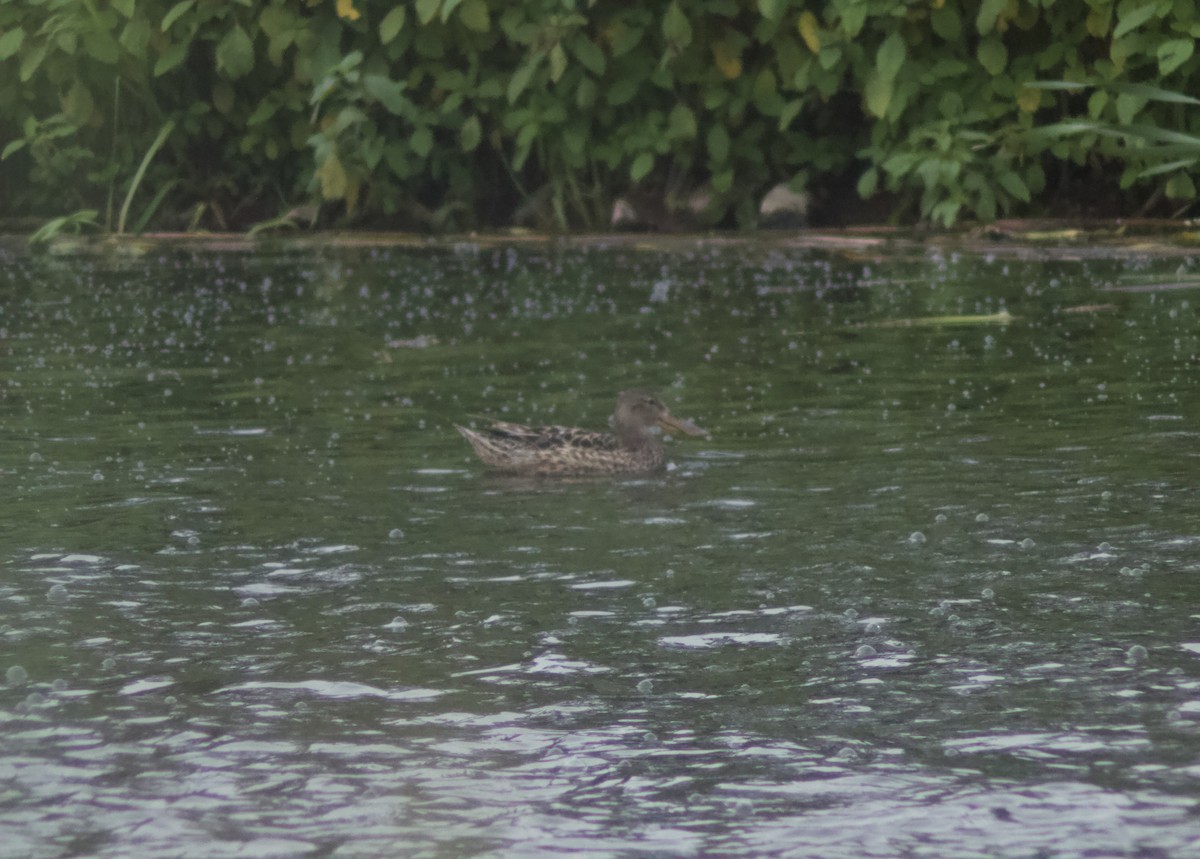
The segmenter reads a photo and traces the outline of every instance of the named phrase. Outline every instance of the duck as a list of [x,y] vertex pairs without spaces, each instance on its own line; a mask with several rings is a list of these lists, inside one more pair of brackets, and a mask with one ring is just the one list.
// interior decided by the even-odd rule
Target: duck
[[706,436],[707,432],[690,421],[674,416],[656,393],[641,388],[619,392],[614,412],[609,420],[611,433],[564,426],[533,426],[497,421],[480,431],[455,424],[456,429],[470,444],[481,461],[498,471],[527,475],[605,475],[649,473],[664,467],[665,455],[660,430],[678,432],[691,436]]

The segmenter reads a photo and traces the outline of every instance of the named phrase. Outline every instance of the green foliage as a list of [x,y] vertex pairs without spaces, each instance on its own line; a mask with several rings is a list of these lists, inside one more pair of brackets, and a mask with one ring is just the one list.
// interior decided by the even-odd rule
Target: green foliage
[[[151,222],[178,224],[186,211],[203,212],[211,227],[259,223],[306,201],[325,203],[326,218],[452,230],[509,223],[523,211],[561,228],[605,226],[615,198],[636,189],[656,197],[672,212],[702,197],[707,221],[753,225],[761,193],[781,180],[797,187],[848,180],[865,198],[887,192],[898,215],[945,225],[1045,206],[1049,175],[1111,173],[1115,190],[1160,189],[1176,199],[1192,195],[1200,162],[1200,114],[1178,94],[1200,91],[1200,14],[1189,0],[1171,3],[1136,0],[932,0],[924,4],[885,0],[652,0],[641,5],[600,0],[415,0],[407,5],[388,0],[113,0],[107,3],[13,0],[0,9],[0,210],[22,214],[93,208],[119,230]],[[146,203],[136,218],[128,211],[135,194]]]

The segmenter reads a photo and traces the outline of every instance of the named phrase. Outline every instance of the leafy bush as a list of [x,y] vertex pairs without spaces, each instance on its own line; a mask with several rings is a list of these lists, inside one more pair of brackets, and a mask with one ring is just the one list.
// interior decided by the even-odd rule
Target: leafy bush
[[110,0],[16,0],[0,6],[0,214],[60,215],[73,209],[98,211],[107,229],[138,229],[142,224],[241,227],[314,199],[346,222],[456,230],[526,219],[560,228],[605,226],[616,197],[637,191],[705,223],[755,224],[761,193],[780,181],[825,192],[834,210],[848,187],[864,197],[886,194],[896,216],[943,224],[1053,206],[1065,190],[1101,179],[1117,194],[1141,186],[1190,200],[1200,156],[1200,115],[1181,93],[1195,92],[1200,63],[1193,53],[1200,20],[1191,4],[1124,0],[933,0],[926,4],[879,0],[651,0],[643,4],[573,0],[419,0],[402,6],[388,0]]

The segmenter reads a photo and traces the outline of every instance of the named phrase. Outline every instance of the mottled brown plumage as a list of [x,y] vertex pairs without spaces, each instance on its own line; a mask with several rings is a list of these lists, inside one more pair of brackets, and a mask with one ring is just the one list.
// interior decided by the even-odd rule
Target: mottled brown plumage
[[495,421],[487,429],[477,430],[456,426],[485,464],[502,471],[525,474],[567,475],[637,473],[656,470],[664,464],[664,453],[661,438],[654,429],[672,430],[695,436],[704,435],[704,431],[691,422],[674,417],[662,401],[652,392],[637,389],[620,392],[614,414],[610,417],[611,434],[570,427],[554,426],[531,427],[519,424]]

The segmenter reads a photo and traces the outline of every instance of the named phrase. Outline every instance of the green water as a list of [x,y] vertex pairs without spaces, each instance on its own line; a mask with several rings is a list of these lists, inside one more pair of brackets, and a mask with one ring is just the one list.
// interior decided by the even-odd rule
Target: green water
[[[469,242],[423,246],[196,248],[151,245],[143,255],[36,257],[0,250],[0,481],[0,670],[0,857],[721,855],[975,857],[1200,856],[1200,372],[1200,261],[1181,250],[1089,247],[1049,250],[951,246],[623,240],[605,243]],[[619,389],[650,386],[713,437],[668,441],[669,470],[631,479],[525,480],[486,473],[452,425],[487,418],[603,428]]]

